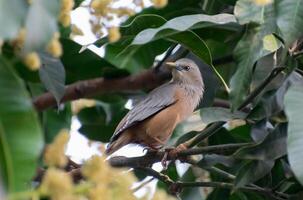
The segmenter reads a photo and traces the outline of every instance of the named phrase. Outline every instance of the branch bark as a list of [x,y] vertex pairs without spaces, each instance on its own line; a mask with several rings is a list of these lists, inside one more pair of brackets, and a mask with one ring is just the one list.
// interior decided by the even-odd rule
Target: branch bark
[[[164,151],[151,151],[153,152],[148,152],[146,155],[138,157],[132,157],[116,156],[109,159],[109,162],[112,166],[117,167],[128,167],[132,168],[145,167],[149,167],[153,165],[154,163],[159,162],[162,160],[166,152]],[[239,143],[237,144],[230,144],[216,145],[204,147],[189,149],[183,150],[178,152],[175,156],[176,157],[171,157],[169,153],[167,159],[167,160],[171,160],[180,159],[185,162],[186,162],[186,157],[192,155],[208,154],[211,153],[224,154],[231,153],[240,148],[246,146],[250,145],[252,143]]]
[[[65,88],[65,94],[60,102],[65,102],[78,99],[83,98],[91,97],[98,94],[107,93],[121,92],[134,91],[144,89],[151,89],[163,83],[169,77],[169,73],[156,73],[152,68],[141,73],[121,78],[109,79],[102,78],[98,78],[90,80],[80,81],[70,85]],[[56,105],[56,101],[53,95],[49,92],[48,92],[34,99],[33,103],[37,111],[42,111]]]

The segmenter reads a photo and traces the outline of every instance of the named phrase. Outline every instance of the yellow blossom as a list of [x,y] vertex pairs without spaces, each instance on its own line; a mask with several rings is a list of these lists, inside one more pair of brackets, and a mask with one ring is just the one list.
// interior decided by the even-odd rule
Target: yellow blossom
[[168,0],[152,0],[153,3],[155,8],[162,8],[166,6],[168,2]]
[[59,19],[60,23],[65,27],[68,27],[70,25],[71,21],[71,17],[69,11],[68,13],[64,13],[60,14]]
[[72,9],[74,6],[74,0],[62,0],[61,7],[61,11],[65,11],[66,12],[72,10]]
[[74,24],[73,24],[71,28],[72,34],[75,35],[83,36],[84,35],[82,31],[79,27]]
[[57,33],[54,33],[53,37],[50,41],[47,46],[47,52],[54,56],[55,57],[60,57],[62,54],[62,48],[61,44],[59,40],[59,33],[55,32]]
[[67,158],[65,155],[65,151],[66,145],[69,139],[69,135],[70,136],[67,130],[64,129],[60,131],[54,140],[53,143],[48,145],[45,150],[44,156],[44,160],[45,164],[49,166],[53,166],[64,167],[67,163]]
[[111,2],[113,0],[93,0],[91,3],[91,7],[95,12],[97,14],[104,15],[108,13],[108,6]]
[[60,13],[59,16],[59,20],[61,24],[65,27],[69,26],[71,22],[71,19],[70,14],[72,9],[74,5],[74,0],[62,0]]
[[26,33],[26,29],[25,28],[21,28],[18,33],[17,37],[12,41],[12,45],[17,48],[21,49],[23,46],[25,42]]
[[88,196],[90,200],[112,200],[111,196],[110,195],[110,188],[107,187],[106,183],[104,184],[105,183],[100,183],[96,185],[96,186],[89,189]]
[[52,200],[69,200],[73,197],[72,192],[73,185],[71,176],[69,175],[65,172],[61,170],[53,168],[51,168],[46,171],[46,173],[43,178],[42,182],[39,189],[40,194],[44,196],[50,196]]
[[41,65],[41,62],[39,57],[37,53],[36,52],[32,52],[28,54],[27,54],[24,59],[24,62],[27,67],[31,70],[34,71],[39,69]]
[[109,165],[105,159],[99,156],[95,155],[93,157],[85,163],[82,169],[82,173],[85,177],[91,181],[98,183],[99,182],[108,182],[113,178],[111,174],[114,170],[109,168],[111,167]]
[[116,42],[120,39],[121,35],[118,27],[112,27],[108,29],[108,36],[109,42]]
[[253,0],[256,5],[260,6],[264,6],[269,4],[273,2],[273,0]]

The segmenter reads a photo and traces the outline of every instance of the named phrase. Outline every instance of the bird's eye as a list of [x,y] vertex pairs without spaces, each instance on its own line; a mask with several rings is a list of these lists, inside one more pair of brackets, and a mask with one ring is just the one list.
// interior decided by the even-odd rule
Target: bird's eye
[[185,66],[182,68],[186,71],[189,71],[190,69],[190,67],[189,66]]

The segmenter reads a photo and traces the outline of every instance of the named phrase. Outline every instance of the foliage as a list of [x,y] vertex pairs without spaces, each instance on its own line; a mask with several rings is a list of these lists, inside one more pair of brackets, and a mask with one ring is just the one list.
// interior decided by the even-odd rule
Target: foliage
[[[152,1],[154,6],[141,5],[143,1],[134,0],[130,7],[117,8],[114,0],[75,1],[71,0],[50,1],[46,0],[16,1],[0,0],[0,186],[4,186],[4,193],[0,187],[0,198],[20,199],[29,198],[72,198],[79,193],[90,199],[99,199],[103,195],[116,200],[119,192],[130,199],[134,198],[128,186],[135,181],[134,177],[126,177],[122,185],[114,178],[120,173],[103,162],[103,157],[94,157],[83,166],[82,171],[85,182],[74,184],[71,179],[68,159],[63,154],[67,136],[60,138],[63,129],[69,128],[73,116],[80,120],[79,132],[91,140],[104,143],[108,142],[116,126],[127,112],[126,102],[135,103],[142,98],[147,92],[169,76],[162,63],[175,56],[191,58],[198,63],[205,82],[205,95],[196,112],[177,127],[169,143],[171,145],[194,141],[192,148],[200,150],[203,157],[192,156],[196,166],[191,162],[185,173],[179,173],[178,167],[182,164],[173,162],[160,174],[166,174],[170,179],[160,179],[164,184],[156,184],[160,191],[154,199],[169,198],[162,190],[179,194],[182,199],[232,200],[237,199],[301,199],[303,179],[303,162],[300,154],[303,150],[302,102],[303,92],[303,57],[303,0],[190,0]],[[104,56],[98,55],[87,47],[83,47],[71,39],[79,33],[70,23],[70,12],[80,6],[88,7],[91,15],[91,27],[97,38],[93,45],[104,48]],[[36,183],[32,183],[37,169],[46,169],[44,178]],[[145,178],[150,171],[137,168],[135,173],[139,179]],[[116,17],[123,21],[119,27],[111,25]],[[104,90],[97,92],[94,84],[101,84]],[[140,76],[144,77],[137,82],[133,81]],[[80,98],[91,98],[70,102]],[[72,91],[77,94],[71,98]],[[152,71],[152,78],[147,76]],[[115,191],[111,186],[117,186]]]

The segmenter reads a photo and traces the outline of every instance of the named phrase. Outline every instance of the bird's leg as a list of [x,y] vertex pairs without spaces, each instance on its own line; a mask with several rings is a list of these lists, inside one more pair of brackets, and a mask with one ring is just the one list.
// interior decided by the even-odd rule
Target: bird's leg
[[179,152],[187,149],[187,146],[183,144],[181,144],[176,147],[167,148],[166,147],[164,151],[165,151],[164,155],[161,161],[162,166],[165,168],[167,168],[167,158],[170,158],[172,160],[176,160],[177,157]]

